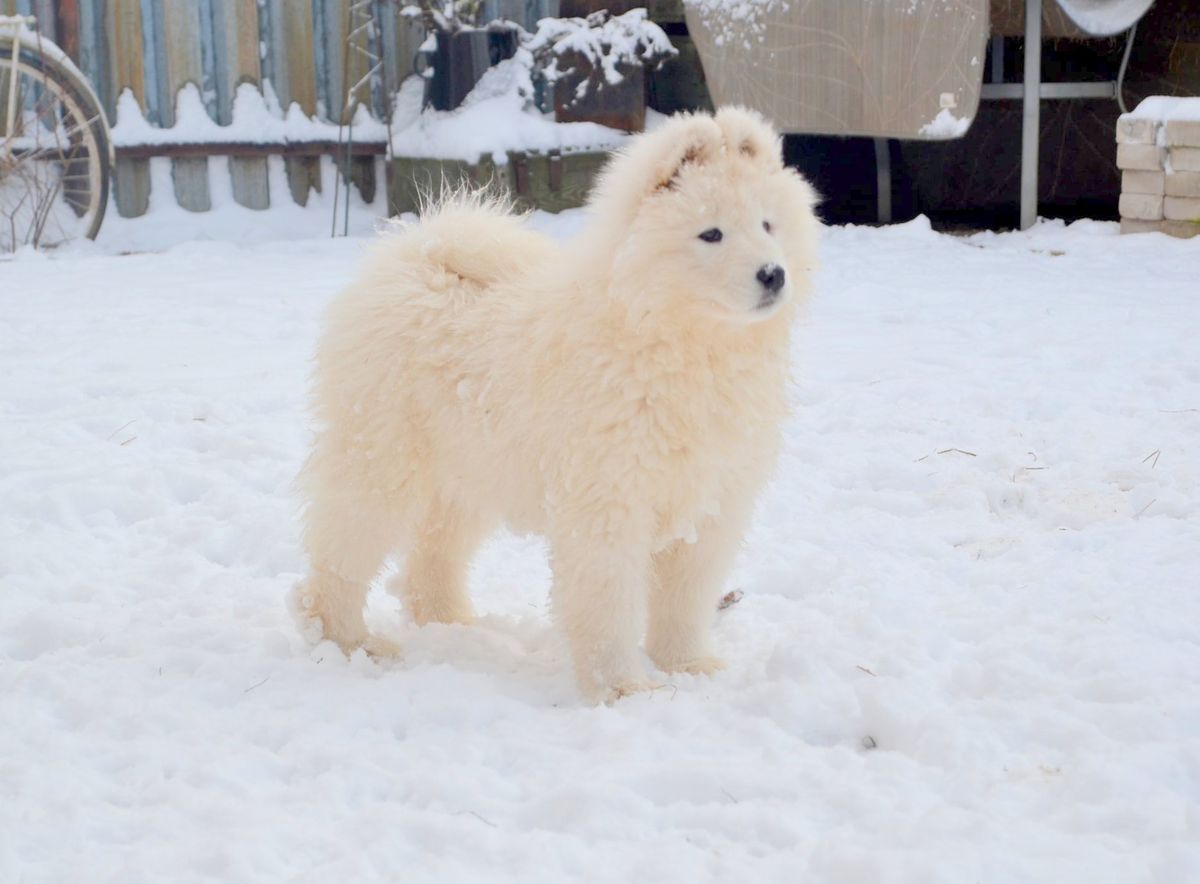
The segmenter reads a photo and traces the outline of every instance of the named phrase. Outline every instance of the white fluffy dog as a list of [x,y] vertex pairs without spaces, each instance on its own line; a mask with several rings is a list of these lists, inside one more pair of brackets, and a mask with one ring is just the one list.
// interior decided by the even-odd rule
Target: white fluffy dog
[[813,265],[817,231],[811,187],[781,162],[779,138],[758,115],[730,107],[712,115],[679,116],[637,139],[610,163],[591,197],[589,225],[574,241],[560,246],[484,199],[451,199],[414,226],[382,239],[359,277],[332,304],[318,349],[314,407],[321,429],[302,475],[307,502],[304,538],[312,568],[291,601],[303,624],[344,648],[392,654],[392,643],[368,633],[362,614],[368,585],[391,552],[408,553],[402,591],[415,622],[470,622],[474,615],[464,581],[473,549],[499,524],[546,535],[552,548],[553,612],[566,631],[580,687],[591,699],[612,699],[650,686],[638,649],[643,632],[649,657],[664,672],[712,673],[724,666],[710,648],[710,621],[757,496],[779,451],[789,365],[789,326]]

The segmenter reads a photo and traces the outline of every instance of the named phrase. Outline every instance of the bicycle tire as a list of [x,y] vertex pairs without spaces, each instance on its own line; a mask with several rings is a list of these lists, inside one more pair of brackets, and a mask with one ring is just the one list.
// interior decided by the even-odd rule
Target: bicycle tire
[[[18,47],[17,69],[24,67],[45,81],[53,83],[62,96],[75,106],[73,113],[77,112],[79,121],[85,123],[95,143],[97,159],[97,180],[92,183],[98,192],[95,209],[83,236],[95,240],[105,216],[110,193],[113,150],[105,114],[90,86],[82,75],[58,62],[53,56],[40,50],[35,42],[6,40],[0,40],[0,70],[7,70],[12,60],[14,47]],[[50,45],[58,49],[57,45],[46,41]]]

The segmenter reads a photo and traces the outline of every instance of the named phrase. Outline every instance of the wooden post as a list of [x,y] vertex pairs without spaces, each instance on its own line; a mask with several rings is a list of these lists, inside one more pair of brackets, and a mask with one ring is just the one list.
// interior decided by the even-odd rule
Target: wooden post
[[[142,13],[140,0],[110,0],[105,23],[107,30],[109,51],[107,60],[114,104],[127,89],[131,93],[143,115],[146,111],[146,87],[143,57]],[[121,158],[116,160],[115,177],[115,200],[119,214],[123,217],[136,217],[144,214],[148,210],[150,189],[149,160]],[[110,119],[117,121],[110,110]]]
[[[271,7],[273,27],[277,24],[276,62],[277,78],[274,86],[285,114],[294,103],[307,115],[314,116],[317,108],[314,35],[312,7],[307,3],[273,0]],[[320,157],[285,157],[285,166],[289,187],[293,200],[301,206],[306,205],[310,190],[321,191]]]
[[[233,102],[240,86],[251,83],[257,90],[261,85],[258,8],[255,0],[214,0],[214,26],[216,41],[219,47],[216,77],[223,100],[221,123],[228,124],[231,120]],[[229,164],[233,196],[236,202],[246,207],[261,210],[269,207],[268,170],[266,157],[230,157]]]
[[[180,90],[189,83],[199,88],[202,82],[200,42],[200,6],[191,0],[161,0],[162,6],[167,93],[170,97],[170,106],[161,109],[164,125],[175,125],[175,106]],[[212,208],[208,180],[208,157],[177,157],[172,160],[175,197],[180,206],[191,211],[207,211]]]

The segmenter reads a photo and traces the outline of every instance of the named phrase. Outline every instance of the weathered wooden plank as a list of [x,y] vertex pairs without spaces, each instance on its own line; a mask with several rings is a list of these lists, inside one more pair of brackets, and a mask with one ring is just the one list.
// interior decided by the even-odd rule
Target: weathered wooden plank
[[[140,0],[109,0],[105,22],[109,51],[107,55],[108,73],[114,102],[128,89],[142,113],[146,111],[146,84],[143,57],[143,31],[142,8]],[[114,172],[114,196],[118,212],[123,217],[136,217],[145,213],[149,207],[150,179],[148,159],[123,158],[117,162]]]
[[[307,115],[315,115],[317,106],[316,78],[312,5],[307,3],[287,2],[270,7],[278,23],[279,43],[276,48],[282,63],[278,64],[283,84],[275,83],[280,102],[286,111],[294,103]],[[290,192],[294,201],[302,206],[307,204],[310,190],[321,190],[320,159],[289,157],[284,162]]]
[[195,212],[203,212],[212,209],[208,177],[209,164],[207,157],[180,157],[172,160],[172,175],[177,203],[183,208]]
[[321,156],[287,156],[285,160],[285,169],[287,177],[289,190],[294,201],[301,206],[306,206],[311,191],[321,192],[322,187],[321,166]]
[[508,166],[509,172],[508,183],[518,207],[525,209],[538,209],[554,213],[583,205],[596,176],[609,157],[604,152],[568,154],[551,153],[547,154],[510,153]]
[[[352,0],[324,0],[324,38],[326,112],[330,120],[348,122],[346,114],[349,109],[346,99],[348,90],[362,81],[371,65],[369,57],[362,50],[370,50],[367,34],[357,30],[362,22],[352,12]],[[354,92],[354,100],[370,107],[370,84],[366,82]],[[349,44],[351,31],[355,31],[354,43],[359,49],[351,49]]]
[[[309,142],[269,143],[249,142],[216,142],[134,145],[119,146],[115,149],[117,157],[131,159],[163,156],[170,157],[235,156],[251,157],[280,156],[299,158],[311,158],[321,156],[345,155],[345,145],[339,147],[335,141],[315,141]],[[352,156],[380,156],[386,154],[387,146],[384,142],[371,141],[367,142],[355,142],[352,146]]]
[[225,27],[225,36],[228,62],[234,88],[244,82],[259,84],[261,79],[261,64],[259,39],[258,8],[256,0],[215,0],[222,8]]
[[241,205],[249,209],[264,210],[270,207],[267,157],[244,157],[230,156],[229,161],[229,171],[234,199]]
[[140,0],[109,0],[105,23],[109,48],[108,59],[108,74],[111,80],[114,97],[119,97],[126,89],[130,90],[144,112],[146,90],[143,51],[142,13]]
[[418,212],[425,200],[462,185],[493,188],[510,196],[518,207],[556,212],[583,205],[597,174],[607,161],[608,155],[602,152],[570,154],[530,154],[515,152],[509,154],[507,166],[497,168],[489,156],[477,163],[421,158],[394,158],[389,165],[389,213]]
[[464,161],[401,157],[391,160],[389,180],[389,214],[394,215],[409,212],[418,212],[425,201],[431,197],[436,198],[448,189],[453,189],[467,183],[475,187],[494,182],[503,190],[507,190],[507,176],[498,176],[494,163],[489,156],[478,163],[469,163]]
[[317,112],[317,95],[314,44],[314,33],[312,7],[307,3],[284,2],[280,10],[282,25],[283,45],[279,48],[285,55],[288,82],[286,92],[280,94],[281,103],[286,107],[293,103],[298,104],[305,114],[312,116]]
[[[247,84],[259,89],[261,84],[258,7],[255,0],[214,0],[215,23],[219,29],[217,37],[222,47],[219,57],[221,64],[217,77],[230,97],[227,113],[231,113],[233,100],[239,87]],[[236,202],[248,208],[264,210],[270,206],[270,200],[267,162],[265,157],[231,156],[228,164],[233,195]]]
[[[200,6],[190,0],[162,0],[163,47],[165,54],[165,74],[172,107],[160,109],[172,126],[176,121],[174,104],[181,89],[189,83],[199,88],[202,81],[200,26]],[[211,207],[208,177],[208,161],[206,157],[182,157],[173,160],[173,178],[176,201],[181,207],[193,211],[208,211]]]
[[107,57],[109,53],[106,30],[104,25],[106,10],[104,0],[82,0],[78,3],[79,17],[79,30],[78,49],[80,55],[78,65],[82,73],[89,79],[99,98],[102,106],[110,113],[115,105],[115,97],[109,83]]
[[145,214],[148,210],[151,187],[149,163],[149,158],[125,158],[117,156],[114,169],[114,196],[119,215],[123,217],[137,217]]
[[200,40],[200,6],[191,0],[161,0],[163,33],[166,68],[165,73],[172,107],[163,109],[164,125],[173,125],[175,121],[175,110],[174,103],[179,92],[186,84],[191,83],[199,88],[202,82],[201,45]]

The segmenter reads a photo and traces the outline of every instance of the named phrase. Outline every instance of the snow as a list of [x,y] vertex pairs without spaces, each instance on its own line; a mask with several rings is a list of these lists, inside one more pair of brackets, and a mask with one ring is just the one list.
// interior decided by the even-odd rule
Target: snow
[[919,134],[934,139],[948,139],[961,137],[970,128],[973,118],[969,117],[959,118],[955,116],[949,108],[942,108],[933,120],[919,128]]
[[1056,0],[1068,15],[1081,29],[1094,36],[1111,36],[1127,30],[1139,21],[1155,0]]
[[[127,89],[118,97],[116,119],[111,131],[114,144],[118,146],[223,143],[274,144],[314,142],[337,142],[339,137],[339,125],[308,117],[296,103],[292,103],[285,114],[268,83],[265,94],[251,83],[239,84],[235,94],[232,109],[232,123],[221,126],[210,117],[197,86],[188,82],[176,95],[175,124],[169,127],[158,127],[145,120],[135,95]],[[353,119],[353,136],[356,141],[387,141],[387,126],[373,119],[365,106],[359,105]]]
[[1134,110],[1123,116],[1134,119],[1148,119],[1160,122],[1179,121],[1200,121],[1200,97],[1149,96],[1141,101]]
[[[729,669],[714,678],[664,677],[670,688],[596,709],[581,705],[546,607],[549,572],[541,542],[500,535],[480,553],[471,577],[482,620],[476,627],[413,628],[381,594],[371,614],[408,648],[404,660],[385,666],[300,641],[282,601],[303,567],[291,483],[310,438],[303,400],[320,313],[367,246],[367,237],[250,242],[235,228],[226,241],[182,242],[160,253],[118,254],[144,241],[194,233],[160,206],[147,219],[106,226],[99,243],[0,262],[0,790],[0,880],[363,880],[963,882],[976,881],[1189,882],[1200,873],[1200,505],[1197,241],[1118,236],[1114,223],[1041,224],[1025,233],[943,237],[925,223],[828,230],[815,297],[795,339],[795,406],[784,455],[730,583],[746,595],[717,618]],[[299,220],[224,206],[215,216],[295,237]],[[581,214],[533,219],[559,236],[578,230]]]
[[522,48],[516,56],[489,68],[459,108],[448,111],[421,110],[423,83],[416,77],[405,80],[397,97],[393,126],[392,148],[396,156],[453,159],[475,162],[487,154],[499,165],[507,164],[509,151],[563,152],[610,151],[622,145],[629,137],[627,133],[594,123],[581,122],[561,123],[555,121],[552,114],[541,114],[532,105],[533,88],[530,78],[531,53]]
[[536,57],[543,53],[550,58],[544,72],[549,83],[569,73],[557,68],[562,56],[577,53],[586,59],[593,69],[602,69],[607,84],[616,85],[624,80],[624,68],[635,63],[655,67],[663,60],[678,54],[665,33],[658,25],[648,20],[646,8],[636,8],[615,17],[603,10],[582,18],[545,18],[539,21],[537,31],[526,44],[526,49]]
[[[719,47],[725,43],[747,34],[756,38],[761,42],[765,38],[766,28],[765,17],[771,12],[789,9],[789,0],[683,0],[685,6],[694,10],[706,28],[714,34],[715,44]],[[750,49],[750,43],[746,40],[745,48]]]

